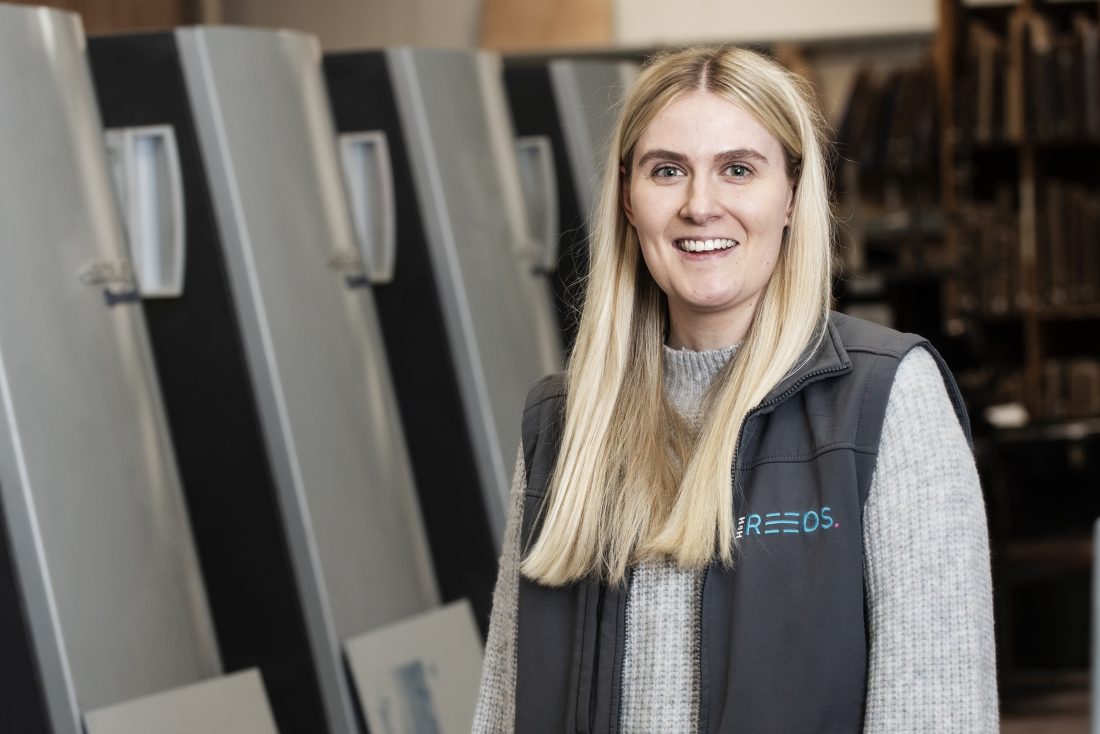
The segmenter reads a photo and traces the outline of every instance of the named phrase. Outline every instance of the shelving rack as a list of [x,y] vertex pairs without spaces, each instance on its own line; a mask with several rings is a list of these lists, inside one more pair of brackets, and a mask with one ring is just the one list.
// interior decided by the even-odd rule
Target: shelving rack
[[[944,313],[951,332],[987,334],[1003,348],[982,358],[985,371],[1016,374],[998,390],[986,391],[986,401],[1013,400],[1026,406],[1028,424],[1008,429],[985,426],[978,440],[977,453],[990,510],[1002,698],[1073,691],[1083,694],[1086,683],[1089,581],[1092,553],[1091,526],[1100,504],[1100,302],[1100,218],[1093,237],[1077,233],[1084,256],[1063,272],[1073,280],[1097,284],[1091,296],[1070,301],[1052,298],[1053,262],[1070,241],[1056,238],[1052,227],[1069,226],[1051,200],[1064,180],[1100,202],[1100,4],[1095,0],[1023,0],[998,3],[939,0],[939,28],[934,49],[940,108],[940,188],[945,219],[944,246],[957,274],[944,282]],[[1071,358],[1082,365],[1081,384],[1069,384]],[[973,240],[988,238],[993,246],[983,251]],[[1080,85],[1072,94],[1065,80]],[[1061,74],[1044,76],[1051,67]]]
[[[1041,27],[1058,35],[1072,32],[1073,17],[1088,18],[1095,33],[1100,7],[1096,0],[1061,2],[1026,0],[996,4],[940,0],[940,27],[935,47],[941,118],[941,195],[948,222],[944,243],[963,273],[967,272],[962,221],[970,205],[989,197],[991,186],[1010,198],[1015,227],[1014,260],[1000,264],[1008,272],[1009,297],[993,310],[986,304],[975,304],[965,276],[945,284],[945,313],[949,319],[1019,321],[1022,334],[1022,389],[1019,397],[1032,416],[1046,420],[1063,418],[1049,411],[1049,380],[1045,379],[1046,361],[1060,351],[1051,337],[1065,324],[1100,326],[1100,292],[1084,303],[1051,303],[1045,299],[1040,280],[1045,257],[1050,256],[1041,209],[1058,175],[1076,167],[1077,171],[1100,162],[1100,136],[1095,128],[1089,134],[1073,135],[1036,129],[1036,100],[1048,95],[1038,88],[1030,44],[1048,45],[1052,39],[1032,36]],[[966,46],[976,24],[989,29],[993,42],[1002,44],[1004,66],[975,70]],[[961,113],[960,97],[980,98],[985,96],[1002,110],[985,110],[984,117],[1004,115],[996,126],[978,131],[973,116]],[[986,74],[986,89],[966,88],[964,80],[976,74]],[[1093,193],[1100,191],[1100,169],[1093,168]],[[1093,77],[1093,105],[1100,96],[1100,82]],[[1062,54],[1056,36],[1050,54]],[[998,270],[997,263],[984,262],[986,272]],[[991,75],[1004,74],[999,90]],[[990,83],[1004,97],[1000,101],[988,87]],[[1100,281],[1100,271],[1084,276]]]

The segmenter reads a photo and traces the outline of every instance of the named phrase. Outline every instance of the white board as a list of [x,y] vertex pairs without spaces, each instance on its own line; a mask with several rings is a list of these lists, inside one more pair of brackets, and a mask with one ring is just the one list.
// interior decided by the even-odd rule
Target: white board
[[345,653],[368,728],[374,734],[467,734],[472,728],[483,657],[480,638],[468,600],[462,600],[435,610],[348,640],[345,644]]
[[781,0],[765,3],[742,0],[688,0],[678,3],[669,3],[658,0],[613,0],[614,44],[620,47],[654,47],[705,42],[759,42],[902,34],[931,34],[936,28],[936,3],[932,0],[908,0],[904,2],[883,2],[879,0],[833,0],[827,3],[816,0]]
[[250,670],[87,712],[84,717],[87,734],[239,734],[278,734],[258,670]]

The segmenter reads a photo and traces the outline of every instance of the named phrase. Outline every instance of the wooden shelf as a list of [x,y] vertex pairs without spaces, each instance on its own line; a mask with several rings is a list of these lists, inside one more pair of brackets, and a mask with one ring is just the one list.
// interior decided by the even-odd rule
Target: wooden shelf
[[[1087,294],[1092,281],[1080,276],[1092,269],[1080,246],[1091,241],[1091,225],[1082,224],[1100,190],[1093,173],[1100,145],[1094,117],[1083,114],[1073,72],[1082,77],[1081,67],[1066,65],[1067,49],[1074,49],[1071,64],[1081,63],[1093,26],[1073,20],[1081,12],[1095,25],[1100,17],[1100,1],[1080,0],[1067,4],[1038,0],[996,3],[939,0],[940,24],[936,56],[941,105],[941,189],[950,262],[986,266],[985,272],[965,274],[945,283],[945,317],[962,331],[972,325],[980,337],[1004,339],[998,354],[969,376],[977,395],[1022,402],[1035,422],[1019,428],[994,430],[977,438],[991,517],[994,583],[998,620],[998,653],[1003,699],[1014,703],[1030,689],[1060,692],[1080,686],[1080,672],[1031,674],[1026,666],[1079,660],[1078,638],[1088,612],[1079,602],[1088,592],[1080,587],[1093,565],[1093,540],[1087,527],[1077,528],[1077,515],[1090,522],[1094,499],[1089,455],[1100,434],[1100,416],[1044,422],[1033,417],[1061,412],[1095,412],[1095,376],[1088,370],[1097,351],[1093,343],[1071,338],[1100,318],[1100,303],[1049,305],[1049,294]],[[1039,530],[1026,516],[1032,505],[1020,497],[1042,496],[1043,489],[1024,485],[1009,467],[1026,456],[1081,465],[1058,473],[1063,503],[1046,536],[1026,537],[1019,533]],[[1050,582],[1071,590],[1073,630],[1050,627],[1052,618],[1067,617],[1020,590]],[[1045,656],[1017,642],[1057,642]],[[1047,628],[1033,628],[1036,618]],[[1069,535],[1053,537],[1064,527]],[[987,310],[1002,303],[1004,311]]]
[[955,131],[956,142],[955,147],[969,150],[976,153],[989,154],[1018,154],[1022,147],[1030,146],[1041,152],[1075,151],[1084,149],[1088,150],[1100,148],[1100,138],[1031,139],[1023,141],[999,140],[977,140],[969,139]]
[[1018,428],[1011,428],[1001,429],[990,435],[990,439],[998,443],[1053,441],[1076,441],[1100,435],[1100,416],[1047,423],[1036,423]]
[[[963,0],[940,0],[940,35],[937,47],[937,66],[942,103],[941,129],[950,132],[941,136],[943,206],[947,216],[949,257],[960,263],[963,236],[974,229],[960,213],[977,210],[959,185],[965,184],[970,192],[978,175],[986,179],[975,193],[1012,186],[1018,260],[1011,266],[1016,274],[1006,274],[1015,289],[1014,305],[1002,313],[977,313],[962,311],[964,286],[961,281],[945,288],[947,318],[966,317],[987,322],[1020,322],[1024,357],[1023,401],[1033,415],[1042,414],[1044,367],[1047,353],[1044,326],[1056,322],[1100,319],[1100,302],[1059,306],[1043,305],[1044,286],[1038,270],[1050,266],[1048,220],[1047,177],[1055,175],[1049,170],[1046,154],[1088,152],[1090,158],[1100,146],[1096,132],[1084,137],[1038,137],[1032,129],[1036,99],[1032,32],[1053,34],[1057,45],[1068,31],[1066,10],[1085,13],[1095,22],[1100,14],[1097,0],[1076,0],[1068,5],[1032,0],[1015,3],[980,3],[980,9]],[[972,80],[981,77],[988,91],[991,77],[1000,80],[1000,97],[978,97],[993,105],[994,114],[977,112],[960,117],[958,80],[966,78],[964,70]],[[958,125],[983,120],[996,120],[995,139],[976,140]],[[1005,156],[1013,165],[996,170],[974,164],[974,156]],[[1045,120],[1074,119],[1057,116],[1075,108],[1055,106]],[[980,55],[992,42],[1001,55],[992,57]],[[971,35],[971,22],[993,29]],[[999,181],[989,176],[1016,176]],[[1022,141],[1012,138],[1026,130]],[[973,59],[984,59],[985,67]]]
[[[968,311],[960,312],[957,316],[977,321],[991,323],[1018,322],[1032,316],[1045,323],[1100,320],[1100,304],[1083,304],[1081,305],[1047,306],[1040,306],[1034,309],[1024,309],[1014,308],[1003,311]],[[958,275],[958,268],[945,269],[941,273]],[[937,272],[934,268],[929,272]]]
[[1067,321],[1100,319],[1100,302],[1091,304],[1048,306],[1041,306],[1036,310],[1038,318],[1044,321]]
[[994,562],[999,566],[1011,566],[1017,569],[1035,569],[1043,571],[1087,571],[1092,567],[1093,543],[1089,538],[1069,539],[1049,539],[1021,540],[998,545],[993,548]]

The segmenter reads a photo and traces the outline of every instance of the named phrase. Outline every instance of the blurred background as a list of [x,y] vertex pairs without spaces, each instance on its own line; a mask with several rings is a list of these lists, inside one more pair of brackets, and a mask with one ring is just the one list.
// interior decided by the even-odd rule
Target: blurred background
[[[559,366],[573,336],[576,281],[584,272],[584,222],[617,94],[650,52],[700,41],[746,44],[769,53],[812,80],[835,134],[834,182],[840,259],[834,290],[839,310],[929,337],[955,372],[970,411],[992,542],[998,665],[1004,732],[1085,732],[1089,721],[1094,520],[1100,510],[1100,365],[1100,5],[1094,0],[775,0],[767,3],[709,0],[75,0],[4,5],[13,40],[47,25],[16,14],[43,5],[79,15],[88,38],[87,59],[104,129],[175,124],[190,239],[207,226],[214,264],[185,264],[189,283],[208,273],[220,301],[182,314],[147,292],[136,334],[148,329],[152,382],[153,432],[163,430],[180,506],[184,576],[199,587],[199,637],[217,651],[192,672],[167,675],[161,683],[83,695],[76,657],[97,668],[78,631],[96,592],[66,601],[58,567],[87,547],[49,520],[67,501],[34,498],[44,485],[14,438],[0,447],[0,480],[6,529],[0,610],[16,632],[4,645],[10,695],[28,710],[13,732],[68,731],[58,721],[88,720],[87,712],[218,674],[259,666],[281,731],[312,731],[309,710],[336,732],[364,726],[368,703],[351,704],[343,667],[325,673],[320,648],[455,600],[468,599],[470,629],[484,633],[522,396],[533,378]],[[347,368],[379,375],[360,401],[373,416],[356,423],[379,457],[408,456],[375,480],[409,496],[388,498],[386,527],[403,549],[356,540],[325,549],[342,513],[373,512],[376,505],[311,491],[332,478],[309,464],[335,466],[337,454],[301,458],[273,416],[293,402],[295,371],[316,345],[286,352],[261,322],[277,311],[259,285],[250,306],[242,292],[269,267],[247,254],[288,224],[259,224],[261,217],[307,189],[274,192],[235,169],[251,136],[235,141],[229,88],[219,89],[218,42],[226,40],[226,69],[242,69],[239,94],[276,97],[283,87],[265,86],[263,48],[212,35],[145,50],[190,25],[288,29],[317,38],[298,49],[283,41],[272,60],[302,53],[308,79],[291,93],[328,99],[301,119],[305,137],[335,130],[341,155],[303,156],[284,165],[321,171],[302,186],[341,188],[375,202],[364,209],[323,214],[319,232],[295,236],[348,242],[325,253],[326,264],[373,304],[348,328],[385,358]],[[390,552],[420,556],[406,606],[370,607],[386,580],[340,611],[356,553],[371,559]],[[458,198],[468,157],[447,162],[454,149],[481,137],[499,187],[472,201]],[[271,636],[299,634],[300,650],[284,659],[244,633],[281,599],[296,611]],[[17,349],[22,349],[15,320],[0,326],[0,355],[14,372],[3,392],[9,437],[21,438]],[[0,45],[4,107],[19,107],[31,56],[9,40]],[[281,665],[312,669],[317,691],[296,704],[271,693]],[[514,255],[521,288],[498,293],[475,275],[506,250]],[[249,395],[220,418],[188,415],[232,379]],[[489,242],[484,216],[496,201],[507,212],[496,233],[507,244],[463,263],[464,241]],[[151,102],[172,81],[189,103],[193,122],[174,123]],[[199,377],[173,350],[207,363],[238,353],[233,373]],[[363,238],[388,236],[372,206],[396,212],[395,249],[372,251]],[[478,112],[447,98],[468,61]],[[346,169],[356,154],[393,177],[380,188]],[[26,237],[10,227],[2,267],[15,279]],[[252,437],[260,480],[248,479],[232,435]],[[238,597],[243,579],[259,574],[261,606],[247,611]],[[390,131],[384,156],[370,140],[346,136],[377,129]],[[196,445],[212,423],[235,427],[211,446]],[[111,299],[126,296],[125,276],[99,278]],[[229,322],[223,347],[210,347],[209,320]],[[159,509],[138,534],[158,548]],[[475,222],[432,222],[436,211],[467,212]],[[296,434],[343,429],[319,416]],[[258,118],[297,115],[294,102],[256,113]],[[27,206],[6,187],[8,222]],[[209,489],[239,470],[235,493]],[[281,372],[260,366],[263,340]],[[505,354],[521,349],[533,356],[521,367]],[[257,551],[247,558],[232,539],[244,537]],[[295,530],[288,514],[316,515]],[[256,81],[243,76],[248,58],[256,60]],[[442,57],[397,48],[449,49]],[[255,173],[269,184],[287,168]],[[121,153],[114,149],[99,165],[105,173]],[[20,310],[11,285],[3,309]],[[126,79],[126,70],[146,69],[148,79]],[[470,494],[455,498],[449,490],[465,481]],[[155,65],[178,53],[161,78]],[[3,125],[24,135],[33,122]],[[137,222],[123,203],[119,222]],[[203,475],[216,459],[228,469]],[[17,683],[32,669],[40,683]]]

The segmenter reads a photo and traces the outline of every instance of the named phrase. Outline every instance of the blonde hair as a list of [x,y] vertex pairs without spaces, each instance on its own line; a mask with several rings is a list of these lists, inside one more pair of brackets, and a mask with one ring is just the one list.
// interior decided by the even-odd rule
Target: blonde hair
[[[632,562],[669,557],[685,568],[701,568],[716,560],[731,566],[735,550],[732,469],[743,418],[786,376],[813,352],[822,337],[829,307],[833,225],[826,172],[824,124],[807,83],[769,59],[751,51],[730,47],[698,47],[659,55],[647,65],[627,95],[610,146],[590,244],[590,267],[577,339],[565,376],[567,392],[561,445],[544,504],[542,530],[520,567],[527,577],[551,587],[594,576],[618,584]],[[667,327],[666,301],[644,264],[636,232],[626,219],[620,200],[622,183],[629,178],[634,146],[653,119],[677,97],[700,90],[720,95],[750,113],[781,143],[794,193],[788,233],[739,354],[712,386],[698,437],[694,436],[666,399],[663,387],[663,342]]]

